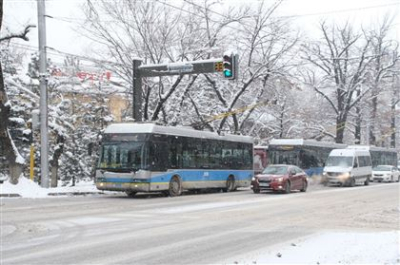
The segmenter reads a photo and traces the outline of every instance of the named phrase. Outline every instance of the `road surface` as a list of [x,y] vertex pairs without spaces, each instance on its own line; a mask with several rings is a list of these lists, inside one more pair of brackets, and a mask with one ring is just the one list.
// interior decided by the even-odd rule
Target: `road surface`
[[368,186],[360,186],[349,188],[310,186],[306,193],[296,192],[287,195],[268,193],[254,194],[248,189],[230,193],[185,194],[179,197],[166,197],[156,194],[150,196],[145,194],[132,198],[116,194],[79,197],[62,197],[38,199],[1,198],[1,251],[0,264],[157,264],[218,264],[232,257],[248,253],[252,251],[323,231],[329,230],[352,231],[388,231],[399,230],[399,183],[381,184],[374,183]]

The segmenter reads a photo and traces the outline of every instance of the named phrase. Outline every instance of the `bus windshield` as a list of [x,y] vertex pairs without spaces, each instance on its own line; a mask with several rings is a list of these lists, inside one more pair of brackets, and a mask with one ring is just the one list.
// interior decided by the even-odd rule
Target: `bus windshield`
[[278,150],[274,150],[270,152],[270,157],[269,157],[271,165],[272,164],[288,164],[297,165],[298,163],[298,155],[299,151],[295,150],[296,151],[286,151]]
[[145,151],[145,141],[139,142],[109,142],[103,143],[98,167],[101,169],[108,169],[131,170],[136,171],[140,169],[144,169],[148,167],[145,163],[144,155]]
[[353,165],[353,157],[339,156],[329,156],[326,162],[326,166],[331,166],[331,167],[335,166],[340,167],[352,167]]

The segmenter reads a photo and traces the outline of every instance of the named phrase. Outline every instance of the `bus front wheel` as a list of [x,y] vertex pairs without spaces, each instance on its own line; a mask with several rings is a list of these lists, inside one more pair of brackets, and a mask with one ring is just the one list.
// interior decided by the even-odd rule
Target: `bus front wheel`
[[182,192],[182,187],[180,179],[178,176],[174,176],[170,181],[169,186],[169,191],[168,189],[169,194],[171,197],[176,196],[180,196]]

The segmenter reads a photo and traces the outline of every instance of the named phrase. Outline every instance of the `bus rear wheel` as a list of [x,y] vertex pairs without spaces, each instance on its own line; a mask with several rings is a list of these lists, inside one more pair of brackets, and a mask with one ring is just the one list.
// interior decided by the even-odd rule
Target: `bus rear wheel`
[[182,193],[182,187],[180,178],[177,176],[173,176],[175,177],[172,177],[169,184],[169,188],[168,192],[171,197],[178,196],[180,196]]
[[226,188],[223,189],[224,192],[230,192],[235,190],[235,179],[232,175],[230,176],[229,176],[226,182]]
[[126,192],[127,196],[132,198],[133,197],[138,193],[135,191],[126,191],[125,194]]

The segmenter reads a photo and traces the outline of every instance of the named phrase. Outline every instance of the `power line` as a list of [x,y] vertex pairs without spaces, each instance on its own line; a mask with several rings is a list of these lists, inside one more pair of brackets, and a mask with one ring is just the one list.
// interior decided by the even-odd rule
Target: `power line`
[[280,16],[277,17],[281,18],[292,18],[309,16],[313,16],[329,14],[339,13],[355,11],[359,11],[364,10],[377,8],[384,7],[400,5],[398,0],[395,2],[387,4],[378,5],[362,7],[349,9],[345,9],[329,11],[325,12],[313,13],[298,15],[294,15]]
[[[101,64],[108,64],[112,65],[123,66],[123,64],[118,63],[105,60],[98,59],[91,57],[85,56],[69,53],[63,52],[54,48],[50,47],[47,46],[48,53],[57,56],[63,57],[68,56],[72,57],[86,61],[93,62]],[[16,48],[20,48],[28,50],[37,52],[38,51],[38,47],[32,45],[13,43],[9,45]]]

